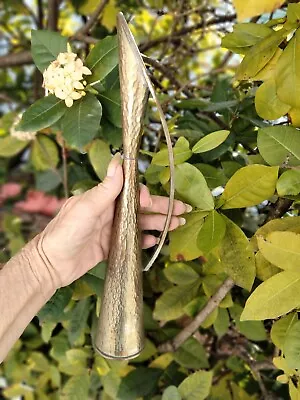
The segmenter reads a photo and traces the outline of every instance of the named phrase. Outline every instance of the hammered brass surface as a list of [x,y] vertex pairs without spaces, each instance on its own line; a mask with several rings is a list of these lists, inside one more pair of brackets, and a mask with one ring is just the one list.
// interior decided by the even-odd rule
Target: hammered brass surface
[[147,85],[140,66],[124,32],[124,27],[118,19],[119,58],[122,116],[124,160],[123,164],[124,178],[124,185],[121,193],[117,200],[107,269],[106,274],[98,327],[94,345],[97,351],[105,358],[122,359],[129,359],[138,356],[144,346],[143,309],[142,269],[141,258],[141,238],[138,224],[139,202],[139,188],[137,162],[145,108],[148,96]]

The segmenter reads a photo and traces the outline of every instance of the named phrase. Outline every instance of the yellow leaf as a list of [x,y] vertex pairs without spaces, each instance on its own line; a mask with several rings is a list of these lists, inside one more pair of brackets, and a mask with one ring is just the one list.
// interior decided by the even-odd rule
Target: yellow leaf
[[300,271],[300,235],[293,232],[275,232],[277,231],[271,233],[267,236],[266,240],[259,236],[257,238],[259,249],[264,257],[270,262],[274,265],[282,269],[287,270],[291,270]]
[[300,126],[300,108],[292,108],[288,113],[291,120],[293,126],[299,128]]
[[258,114],[261,117],[268,120],[274,120],[279,118],[286,114],[290,110],[291,106],[282,102],[278,97],[276,92],[276,88],[275,79],[271,78],[262,84],[258,89],[256,93],[255,100],[255,107]]
[[276,68],[276,82],[277,94],[281,101],[285,103],[289,104],[294,108],[300,108],[300,30],[298,29],[294,37],[292,38],[279,59]]
[[256,271],[256,275],[259,280],[264,281],[270,278],[280,271],[280,269],[272,264],[264,258],[260,251],[258,251],[255,256]]
[[278,173],[278,167],[268,167],[266,166],[253,164],[239,169],[230,179],[226,185],[223,193],[221,199],[223,202],[222,208],[225,209],[247,207],[256,205],[269,198],[274,194]]
[[246,4],[244,0],[233,0],[234,5],[236,9],[239,22],[249,18],[266,13],[270,13],[278,8],[283,4],[285,0],[250,0],[246,2]]
[[278,31],[273,31],[271,34],[260,41],[249,50],[245,56],[242,62],[239,66],[236,72],[236,79],[241,80],[246,80],[254,78],[268,63],[272,59],[276,52],[280,44],[284,39],[288,35],[289,31],[282,29]]
[[149,367],[154,368],[166,369],[170,363],[174,360],[173,354],[171,353],[165,353],[158,357],[149,364]]
[[114,30],[113,29],[116,25],[116,18],[118,13],[120,9],[116,6],[116,1],[114,0],[110,0],[104,9],[103,15],[102,18],[102,25],[103,25],[110,31]]
[[272,78],[274,75],[275,77],[275,71],[277,63],[283,51],[282,49],[278,48],[273,56],[270,61],[266,64],[264,68],[259,71],[257,75],[252,79],[255,81],[265,81]]

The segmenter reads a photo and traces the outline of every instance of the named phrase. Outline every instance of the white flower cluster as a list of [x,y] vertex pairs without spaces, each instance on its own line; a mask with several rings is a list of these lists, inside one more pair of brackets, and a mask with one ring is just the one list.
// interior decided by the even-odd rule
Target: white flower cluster
[[60,99],[64,100],[67,107],[71,107],[73,105],[73,101],[79,99],[86,94],[84,90],[87,82],[84,80],[83,75],[91,75],[92,73],[88,68],[84,66],[82,61],[75,53],[69,52],[64,53],[60,53],[55,61],[54,60],[44,72],[43,75],[44,79],[43,86],[47,91],[53,94]]
[[22,116],[22,114],[18,114],[15,118],[10,128],[10,135],[22,141],[34,140],[37,133],[36,131],[29,132],[21,131],[15,129],[21,120]]

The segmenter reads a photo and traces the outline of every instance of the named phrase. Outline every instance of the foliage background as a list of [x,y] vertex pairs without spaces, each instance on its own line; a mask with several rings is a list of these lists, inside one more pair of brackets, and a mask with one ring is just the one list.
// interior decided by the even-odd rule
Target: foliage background
[[[96,325],[105,272],[104,262],[70,286],[59,290],[28,327],[0,368],[0,397],[34,399],[145,399],[230,400],[299,398],[298,377],[300,339],[297,311],[300,302],[298,285],[299,239],[298,232],[300,143],[298,138],[299,50],[297,31],[300,20],[299,4],[294,1],[250,0],[246,5],[241,1],[196,0],[160,1],[111,0],[33,1],[6,0],[0,4],[1,27],[0,68],[0,148],[1,262],[5,262],[46,225],[55,214],[64,197],[84,191],[103,179],[110,156],[120,148],[121,138],[119,91],[114,71],[101,80],[97,96],[103,108],[99,129],[91,137],[88,128],[78,132],[79,141],[63,135],[59,124],[40,130],[32,140],[19,140],[12,136],[12,126],[17,114],[43,96],[42,75],[33,65],[30,50],[31,29],[59,30],[67,38],[83,60],[97,41],[115,33],[116,12],[122,10],[126,17],[134,16],[131,26],[164,109],[172,136],[176,163],[176,196],[194,205],[194,212],[187,216],[187,224],[172,234],[155,266],[144,277],[146,348],[138,358],[128,362],[107,361],[94,353],[91,339]],[[168,191],[169,172],[164,141],[156,110],[150,99],[140,155],[140,179],[153,193],[166,195]],[[250,20],[250,25],[235,25],[234,34],[225,36],[236,22],[236,9],[239,21]],[[244,321],[240,318],[251,290],[258,287],[244,311]],[[217,130],[217,135],[204,142],[198,140]],[[196,333],[189,327],[196,321]],[[241,65],[239,53],[246,55]],[[151,253],[144,252],[145,263]],[[184,340],[177,339],[184,332]]]

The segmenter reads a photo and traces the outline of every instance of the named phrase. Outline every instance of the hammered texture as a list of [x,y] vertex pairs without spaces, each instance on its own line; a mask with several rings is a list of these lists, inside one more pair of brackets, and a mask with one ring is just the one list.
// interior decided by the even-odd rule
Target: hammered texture
[[139,188],[137,162],[145,108],[148,95],[147,84],[142,74],[138,63],[122,27],[118,25],[119,51],[120,62],[119,64],[121,91],[123,138],[124,163],[123,161],[124,181],[123,189],[117,200],[112,234],[110,252],[106,274],[98,328],[94,346],[105,358],[124,359],[129,359],[138,355],[144,347],[143,310],[142,270],[141,257],[141,238],[138,224],[139,202]]

